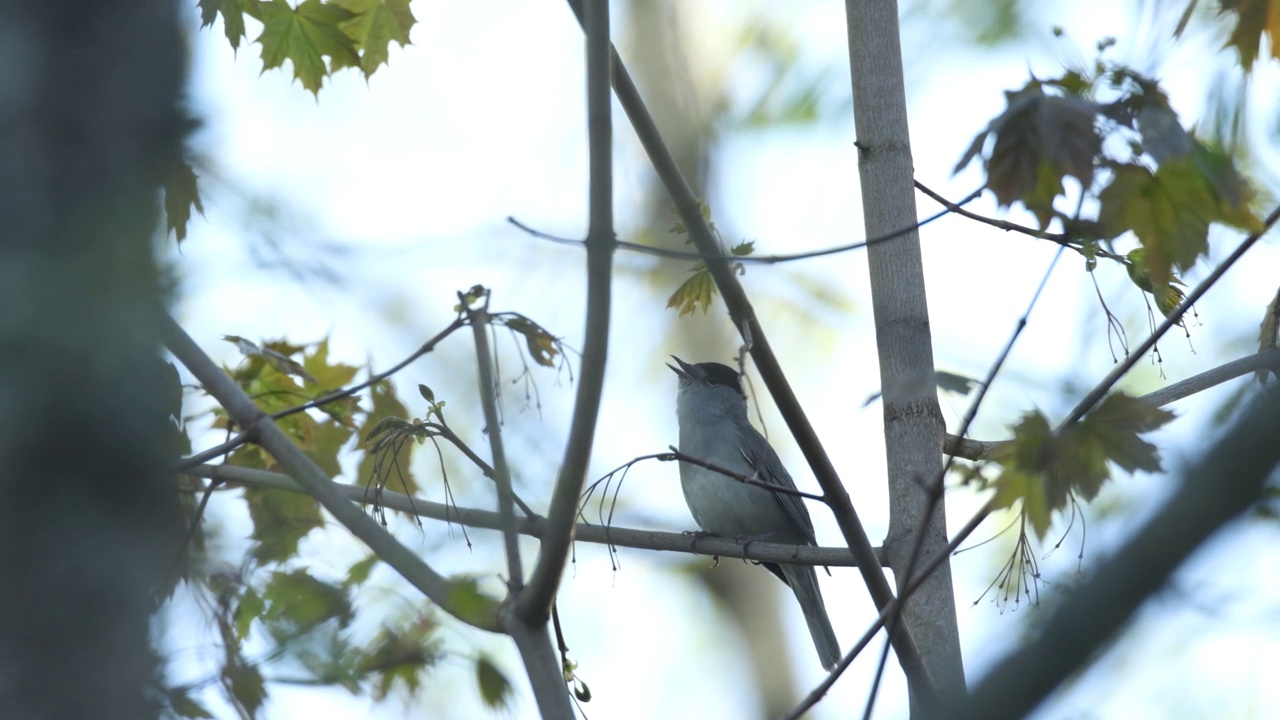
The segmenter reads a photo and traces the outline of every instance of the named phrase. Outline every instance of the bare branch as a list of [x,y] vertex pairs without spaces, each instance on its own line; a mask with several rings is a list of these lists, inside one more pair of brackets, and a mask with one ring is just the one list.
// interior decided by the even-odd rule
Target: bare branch
[[[1015,232],[1039,239],[1045,239],[1084,255],[1086,251],[1066,233],[1052,233],[1020,225],[1004,220],[984,216],[962,208],[963,203],[953,203],[915,179],[914,186],[950,211],[966,218],[1009,232]],[[1098,257],[1102,257],[1126,264],[1130,263],[1128,259],[1098,247],[1093,253]]]
[[608,350],[611,303],[612,261],[617,242],[613,221],[612,134],[610,80],[611,62],[618,62],[611,52],[609,6],[607,0],[596,0],[588,3],[586,15],[578,13],[586,34],[586,80],[589,163],[589,225],[587,243],[587,285],[585,336],[572,423],[548,513],[551,532],[544,538],[538,563],[531,574],[529,586],[516,600],[516,614],[526,622],[546,622],[567,561],[578,504],[585,481],[597,424]]
[[663,462],[676,461],[684,462],[702,467],[740,482],[762,488],[776,493],[789,495],[825,503],[823,496],[805,492],[794,488],[783,487],[776,484],[763,481],[751,476],[736,472],[699,458],[683,453],[673,446],[669,446],[670,452],[646,456]]
[[[497,487],[498,505],[508,570],[508,587],[512,594],[518,593],[524,584],[514,510],[513,491],[509,468],[506,460],[496,396],[496,381],[488,338],[489,322],[487,308],[483,306],[479,308],[466,308],[467,317],[473,331],[478,371],[479,393],[493,460],[493,470],[492,477]],[[466,302],[460,293],[459,298],[465,308]],[[487,294],[482,302],[487,306],[488,298]]]
[[[681,553],[712,557],[732,558],[752,561],[835,567],[851,567],[855,564],[846,547],[818,547],[806,545],[790,545],[760,541],[741,543],[735,539],[580,523],[574,526],[574,539],[583,542],[644,550]],[[473,528],[502,531],[501,515],[493,511],[448,505],[387,490],[378,501],[386,507],[425,518],[456,523]],[[219,481],[305,493],[297,482],[285,474],[230,465],[204,465],[186,470],[184,474]],[[544,518],[534,515],[516,520],[517,533],[540,539],[546,534],[547,522]],[[339,492],[353,502],[370,504],[374,502],[363,486],[333,483]]]
[[[733,261],[745,264],[771,265],[828,256],[861,249],[902,237],[951,213],[980,196],[983,190],[979,189],[957,203],[947,203],[948,207],[909,226],[861,241],[799,253],[761,256],[749,255],[736,256]],[[722,254],[706,254],[618,240],[616,248],[634,253],[670,259],[700,261],[722,259]],[[581,240],[556,236],[534,229],[511,216],[506,220],[532,237],[560,244],[579,246],[585,244]]]
[[345,389],[324,396],[303,404],[274,413],[271,418],[277,420],[310,409],[317,408],[340,399],[351,396],[390,377],[404,368],[423,355],[431,351],[448,336],[466,324],[464,317],[460,314],[453,322],[426,342],[409,356],[387,370],[370,376],[367,380]]
[[257,434],[257,440],[298,482],[313,497],[341,523],[382,559],[445,611],[478,628],[497,632],[501,630],[497,616],[486,617],[473,606],[461,613],[456,612],[452,582],[432,569],[420,558],[410,551],[342,494],[318,466],[287,437],[278,427],[195,343],[171,317],[163,315],[160,322],[162,338],[170,351],[182,362],[240,426]]
[[239,433],[230,439],[218,445],[200,452],[188,457],[184,458],[166,472],[168,474],[177,474],[189,468],[201,465],[215,458],[229,453],[241,446],[253,440],[254,433],[246,430]]
[[[752,343],[752,359],[823,490],[877,607],[883,608],[893,599],[893,591],[876,562],[875,552],[833,465],[788,383],[749,301],[727,259],[713,259],[720,247],[701,213],[699,205],[665,143],[621,59],[614,50],[612,56],[615,93],[699,252],[712,257],[705,262],[737,329],[748,325]],[[909,629],[905,625],[892,638],[907,675],[924,688],[934,688]],[[581,24],[583,20],[582,0],[567,0]]]

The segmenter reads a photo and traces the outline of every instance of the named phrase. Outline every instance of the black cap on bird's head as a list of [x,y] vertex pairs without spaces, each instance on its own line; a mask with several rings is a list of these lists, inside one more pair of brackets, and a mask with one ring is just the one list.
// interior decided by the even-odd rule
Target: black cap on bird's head
[[688,363],[675,356],[671,356],[677,365],[668,365],[680,378],[682,383],[687,382],[696,382],[711,386],[723,386],[731,388],[745,397],[741,382],[741,378],[737,371],[726,365],[714,362],[707,362],[694,364]]

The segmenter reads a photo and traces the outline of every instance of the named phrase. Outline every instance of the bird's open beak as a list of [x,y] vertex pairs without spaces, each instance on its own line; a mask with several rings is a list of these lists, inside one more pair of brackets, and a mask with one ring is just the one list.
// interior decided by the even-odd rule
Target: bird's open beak
[[692,372],[692,366],[674,355],[670,357],[677,363],[676,367],[668,363],[667,366],[680,377],[684,379],[692,379],[691,370]]

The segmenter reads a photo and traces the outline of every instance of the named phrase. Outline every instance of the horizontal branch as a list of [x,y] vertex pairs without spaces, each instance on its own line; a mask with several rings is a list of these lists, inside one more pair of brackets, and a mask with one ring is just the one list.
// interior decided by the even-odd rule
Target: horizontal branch
[[[747,264],[771,265],[828,256],[860,249],[883,242],[891,241],[921,228],[951,213],[980,196],[982,189],[972,193],[958,203],[947,202],[945,209],[925,218],[910,226],[864,240],[816,250],[782,255],[745,255],[732,257],[732,261]],[[625,241],[614,241],[617,249],[669,259],[700,261],[726,259],[723,253],[711,254],[666,248]],[[535,229],[510,216],[506,220],[532,237],[560,244],[585,247],[585,241],[553,235]]]
[[[762,542],[740,543],[734,539],[579,523],[575,526],[574,537],[579,541],[638,549],[742,559],[755,561],[819,566],[852,567],[854,562],[847,547],[816,547]],[[384,507],[425,518],[457,523],[468,527],[501,531],[503,522],[497,512],[471,508],[457,507],[385,490],[377,495],[377,501]],[[185,471],[187,475],[228,482],[298,492],[304,492],[290,476],[279,473],[228,465],[203,465]],[[545,519],[540,516],[517,518],[517,529],[520,534],[540,539],[545,529]],[[334,483],[339,492],[354,502],[372,504],[376,497],[363,486]],[[877,548],[877,557],[883,562],[883,553]]]

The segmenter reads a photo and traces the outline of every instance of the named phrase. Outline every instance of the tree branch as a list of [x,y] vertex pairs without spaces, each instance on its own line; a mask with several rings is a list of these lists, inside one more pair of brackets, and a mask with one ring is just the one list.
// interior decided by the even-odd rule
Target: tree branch
[[552,532],[544,538],[538,563],[531,575],[529,586],[517,599],[516,614],[528,622],[546,622],[567,560],[579,499],[584,486],[597,424],[607,358],[611,305],[612,258],[617,243],[613,221],[612,138],[610,80],[611,54],[609,7],[607,0],[588,2],[586,16],[578,12],[586,33],[586,81],[589,160],[589,225],[587,243],[587,288],[585,334],[581,370],[570,431],[547,516]]
[[[1139,397],[1158,407],[1170,404],[1251,372],[1268,369],[1280,365],[1280,349],[1273,348],[1230,361]],[[944,452],[964,459],[975,460],[985,460],[995,448],[1007,441],[983,441],[947,434],[944,439]]]
[[[508,589],[514,596],[524,587],[523,571],[519,551],[518,534],[515,528],[514,493],[502,439],[502,430],[497,408],[496,383],[491,350],[488,342],[489,320],[487,309],[488,295],[483,300],[484,306],[477,309],[467,307],[466,314],[473,333],[478,371],[479,393],[493,461],[492,476],[497,489],[498,511],[501,521],[508,572]],[[459,292],[459,300],[466,307],[466,301]]]
[[[789,545],[759,541],[740,543],[736,539],[578,523],[573,532],[575,541],[636,549],[765,562],[837,567],[852,567],[855,563],[845,547],[817,547],[805,545]],[[504,527],[498,512],[443,504],[385,489],[376,499],[364,486],[333,483],[338,492],[351,501],[364,504],[374,504],[420,517],[459,524],[467,527],[499,531]],[[225,482],[306,493],[297,482],[285,474],[230,465],[203,465],[186,470],[183,474]],[[535,515],[516,519],[516,529],[521,535],[542,539],[547,531],[547,520]]]
[[[751,255],[735,256],[734,262],[747,264],[771,265],[828,256],[861,249],[902,237],[951,213],[980,196],[983,190],[979,189],[957,203],[948,203],[948,207],[907,227],[856,242],[799,253],[775,255]],[[706,254],[618,240],[617,249],[668,259],[698,261],[722,259],[723,253]],[[506,220],[532,237],[560,244],[579,246],[585,244],[581,240],[556,236],[534,229],[511,216]]]
[[[821,486],[877,607],[885,607],[893,597],[893,591],[877,563],[874,550],[836,471],[789,385],[747,298],[727,260],[708,259],[706,264],[727,307],[735,327],[750,334],[752,341],[751,354],[758,371]],[[712,257],[720,250],[715,238],[703,217],[698,203],[656,127],[620,57],[614,51],[612,55],[615,93],[699,252]],[[934,688],[909,628],[905,625],[891,637],[907,675],[924,688]],[[582,0],[567,0],[581,24],[583,20]]]
[[453,583],[433,570],[345,497],[315,463],[293,443],[263,411],[205,354],[173,319],[166,314],[160,318],[161,335],[166,346],[191,372],[242,428],[257,433],[257,440],[297,481],[300,485],[340,522],[383,560],[445,611],[478,628],[497,632],[501,631],[496,615],[486,616],[470,603],[465,612],[458,612],[453,599]]
[[300,405],[273,413],[270,418],[277,420],[287,416],[322,406],[340,399],[351,396],[392,376],[423,355],[431,351],[448,336],[467,323],[461,313],[453,322],[426,342],[408,357],[385,371],[370,376],[367,380],[345,389],[324,396]]
[[[963,209],[963,203],[953,203],[915,179],[914,186],[922,192],[951,212],[972,220],[1009,232],[1015,232],[1039,239],[1045,239],[1084,255],[1083,247],[1071,241],[1067,233],[1052,233],[1024,226],[1004,220],[988,217]],[[1129,265],[1129,259],[1098,247],[1094,253],[1099,256]]]
[[949,707],[948,718],[1024,718],[1065,679],[1080,669],[1127,621],[1147,598],[1159,590],[1183,561],[1217,530],[1250,507],[1259,497],[1263,485],[1280,460],[1280,444],[1275,442],[1275,428],[1280,425],[1280,386],[1274,385],[1255,396],[1252,406],[1237,419],[1230,431],[1184,474],[1181,488],[1132,540],[1097,568],[1088,582],[1068,594],[1037,635],[990,670],[964,702]]

